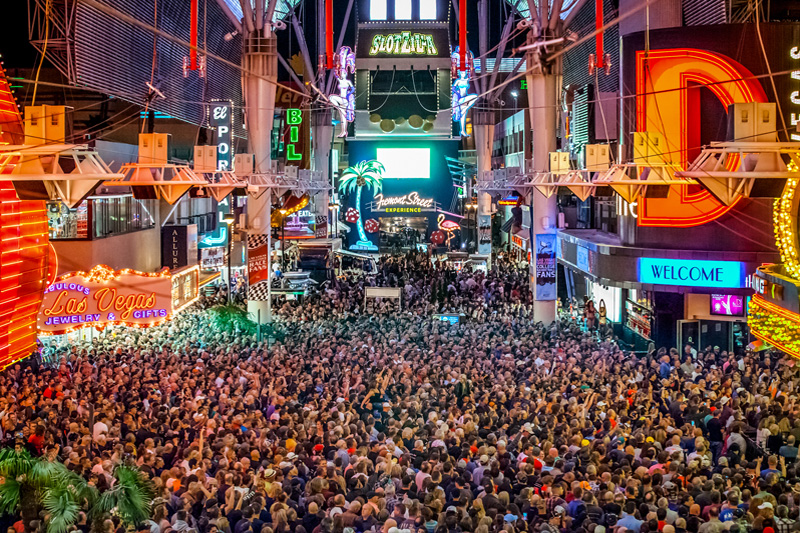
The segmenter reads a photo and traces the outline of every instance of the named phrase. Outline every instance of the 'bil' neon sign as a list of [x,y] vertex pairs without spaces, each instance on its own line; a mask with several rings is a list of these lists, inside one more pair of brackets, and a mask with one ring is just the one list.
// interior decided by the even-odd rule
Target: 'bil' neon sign
[[410,54],[434,56],[438,54],[438,50],[433,40],[433,36],[429,34],[412,33],[408,31],[405,31],[400,33],[387,35],[374,35],[371,47],[369,51],[369,55],[374,56],[382,53],[392,55],[412,55]]
[[289,142],[286,147],[286,159],[289,161],[295,161],[302,160],[302,154],[297,153],[296,151],[299,138],[300,125],[302,124],[302,113],[300,109],[287,109],[287,124],[290,128],[289,135]]

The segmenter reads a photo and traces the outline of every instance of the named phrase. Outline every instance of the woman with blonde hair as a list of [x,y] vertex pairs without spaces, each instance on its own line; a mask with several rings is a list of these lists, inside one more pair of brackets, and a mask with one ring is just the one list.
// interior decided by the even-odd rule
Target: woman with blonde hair
[[283,525],[288,525],[289,521],[287,511],[285,507],[281,506],[280,508],[271,513],[272,517],[272,526],[273,530],[278,531],[282,528]]
[[473,521],[473,527],[477,529],[477,527],[480,522],[486,515],[485,509],[482,502],[481,498],[477,498],[472,501],[472,505],[469,513]]
[[774,423],[774,416],[770,416],[762,419],[759,424],[757,429],[756,436],[756,441],[757,445],[763,449],[767,449],[767,441],[770,435],[772,435],[770,428]]

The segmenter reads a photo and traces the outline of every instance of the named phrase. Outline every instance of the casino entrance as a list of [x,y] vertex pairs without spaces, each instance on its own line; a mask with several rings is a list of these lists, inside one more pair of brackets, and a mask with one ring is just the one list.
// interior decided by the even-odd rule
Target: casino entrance
[[428,217],[380,217],[380,251],[388,253],[393,252],[408,251],[412,249],[416,249],[418,244],[426,242],[428,227]]

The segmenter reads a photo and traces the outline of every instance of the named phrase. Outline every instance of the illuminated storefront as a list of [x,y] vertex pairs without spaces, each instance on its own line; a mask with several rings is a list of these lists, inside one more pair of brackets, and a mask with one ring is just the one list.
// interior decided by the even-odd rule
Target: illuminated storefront
[[675,252],[652,248],[629,248],[620,243],[599,245],[581,238],[581,231],[562,230],[559,234],[558,261],[564,268],[566,285],[573,291],[567,297],[581,307],[584,296],[593,300],[596,308],[604,300],[608,321],[614,323],[615,333],[626,343],[644,352],[651,341],[658,346],[681,346],[690,343],[697,349],[716,346],[723,350],[744,349],[748,342],[746,326],[746,304],[752,292],[748,275],[770,256],[759,261],[756,253],[751,261],[709,260],[708,253],[687,251]]
[[171,272],[167,269],[154,273],[139,272],[130,269],[114,270],[104,265],[98,265],[90,271],[71,273],[60,276],[44,290],[44,297],[37,317],[37,329],[40,337],[68,334],[84,328],[100,330],[110,326],[122,326],[138,328],[151,327],[165,322],[198,300],[201,280],[199,265]]
[[[763,179],[744,197],[725,198],[711,183],[701,181],[649,188],[634,198],[624,198],[612,190],[597,190],[592,197],[582,201],[562,190],[558,202],[565,226],[559,228],[559,261],[564,271],[560,296],[580,300],[609,294],[606,289],[620,289],[620,326],[614,329],[623,341],[645,351],[651,340],[657,348],[683,347],[689,341],[696,350],[712,347],[743,352],[751,339],[747,321],[762,341],[775,334],[778,318],[790,324],[800,310],[791,306],[793,280],[800,280],[800,267],[785,259],[797,257],[797,204],[792,187],[775,203],[783,182]],[[800,85],[791,72],[800,72],[799,24],[795,23],[762,23],[763,41],[756,47],[741,47],[742,42],[760,42],[754,24],[669,25],[647,29],[641,20],[618,25],[619,38],[607,39],[607,51],[619,59],[609,75],[587,76],[585,69],[565,68],[562,89],[574,100],[561,127],[561,151],[567,150],[578,168],[588,168],[587,147],[600,143],[609,146],[609,164],[643,160],[637,139],[658,137],[658,151],[647,151],[643,167],[685,169],[711,142],[743,142],[751,138],[737,130],[711,126],[728,124],[731,104],[762,103],[759,124],[770,124],[753,140],[771,141],[777,132],[780,142],[797,133]],[[751,282],[760,276],[767,276],[776,295],[783,289],[782,300],[771,299],[752,288]],[[589,52],[576,47],[565,53],[565,63],[585,66]],[[734,158],[726,161],[727,170],[737,170],[743,162]],[[782,270],[764,270],[761,265],[779,263],[784,256]],[[769,225],[772,219],[782,230],[772,240]],[[595,5],[581,8],[580,18],[593,10]],[[772,77],[766,65],[785,75]],[[608,107],[599,103],[608,97]]]

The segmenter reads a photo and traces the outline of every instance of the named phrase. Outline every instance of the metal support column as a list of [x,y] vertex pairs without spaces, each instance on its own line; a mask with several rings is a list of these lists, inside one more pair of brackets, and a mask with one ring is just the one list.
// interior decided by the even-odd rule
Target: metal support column
[[[529,110],[532,130],[533,158],[533,171],[549,172],[549,153],[556,150],[557,90],[556,90],[558,78],[553,64],[541,65],[537,48],[527,53],[527,63],[529,67],[538,64],[540,68],[530,71],[527,75]],[[551,324],[556,319],[556,300],[542,300],[536,285],[536,273],[537,235],[557,233],[557,194],[547,198],[534,189],[532,203],[531,222],[532,226],[531,237],[531,284],[534,290],[534,319],[545,324]]]

